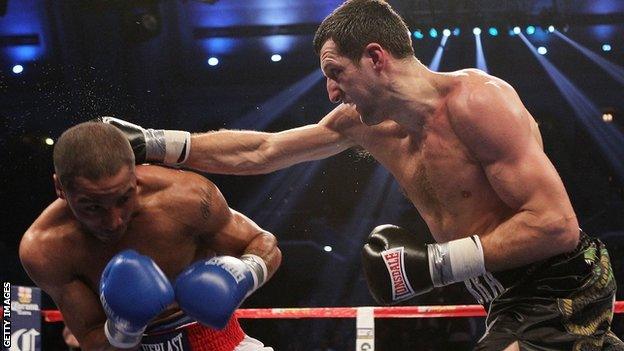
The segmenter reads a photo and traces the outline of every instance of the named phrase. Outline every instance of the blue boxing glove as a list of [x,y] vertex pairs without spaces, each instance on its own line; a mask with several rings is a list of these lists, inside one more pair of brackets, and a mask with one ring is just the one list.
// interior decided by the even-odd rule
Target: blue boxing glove
[[125,250],[112,258],[103,271],[100,283],[100,298],[107,317],[105,325],[105,334],[110,344],[115,347],[122,348],[128,348],[136,346],[140,341],[143,333],[149,321],[163,311],[174,299],[173,288],[161,269],[157,266],[151,258],[139,254],[132,250]]
[[203,324],[218,329],[224,328],[234,312],[243,301],[249,295],[266,281],[268,273],[266,265],[262,258],[256,255],[246,254],[239,259],[231,256],[219,256],[197,262],[190,266],[177,277],[175,284],[175,295],[180,308],[188,315]]

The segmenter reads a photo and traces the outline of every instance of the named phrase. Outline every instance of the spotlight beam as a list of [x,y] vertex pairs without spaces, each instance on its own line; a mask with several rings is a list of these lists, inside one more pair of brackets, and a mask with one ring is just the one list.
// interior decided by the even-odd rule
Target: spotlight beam
[[613,78],[621,84],[624,85],[624,67],[611,62],[584,46],[576,42],[557,30],[553,33],[572,46],[583,54],[609,74]]
[[315,70],[297,82],[286,88],[276,95],[265,102],[256,109],[239,118],[227,127],[231,129],[242,129],[252,127],[257,130],[264,130],[280,116],[284,111],[305,94],[323,78],[320,68]]
[[441,40],[440,44],[436,50],[436,51],[429,66],[429,68],[433,71],[438,71],[440,65],[444,50],[444,48],[448,40],[449,36],[444,35]]
[[481,35],[479,34],[475,34],[476,59],[476,64],[477,68],[487,73],[489,72],[486,61],[482,45],[481,39]]
[[620,181],[624,181],[624,164],[621,160],[624,159],[624,134],[620,131],[612,124],[608,124],[603,122],[600,117],[602,114],[600,111],[581,90],[577,87],[543,55],[538,54],[535,47],[522,33],[518,35],[530,50],[537,60],[542,66],[562,95],[572,108],[578,121],[583,125],[600,150]]

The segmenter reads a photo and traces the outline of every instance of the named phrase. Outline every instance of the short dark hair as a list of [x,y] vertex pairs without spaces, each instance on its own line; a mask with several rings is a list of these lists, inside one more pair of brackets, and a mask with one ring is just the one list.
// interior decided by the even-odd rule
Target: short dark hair
[[135,158],[129,142],[123,134],[116,128],[109,124],[93,122],[85,122],[72,127],[65,131],[60,137],[55,145],[53,155],[55,172],[61,184],[65,187],[69,187],[73,180],[78,176],[93,180],[97,180],[104,177],[116,175],[124,165],[134,170]]
[[367,44],[374,42],[379,44],[396,58],[402,59],[414,55],[410,31],[403,19],[393,10],[389,4],[379,0],[348,0],[341,5],[325,18],[317,30],[313,41],[315,51],[318,56],[323,45],[330,39],[335,42],[340,53],[357,64]]

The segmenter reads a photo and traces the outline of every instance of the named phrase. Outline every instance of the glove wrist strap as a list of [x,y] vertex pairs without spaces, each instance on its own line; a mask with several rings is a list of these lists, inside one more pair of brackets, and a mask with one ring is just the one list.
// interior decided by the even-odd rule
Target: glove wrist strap
[[267,279],[268,275],[268,269],[264,260],[260,257],[256,255],[252,254],[243,254],[240,258],[249,268],[252,274],[254,282],[254,287],[250,292],[254,291],[264,284]]
[[124,332],[115,327],[115,323],[110,320],[107,320],[104,325],[104,329],[107,339],[112,346],[119,348],[131,348],[137,346],[141,341],[143,332],[146,328],[145,326],[136,332]]
[[446,243],[427,245],[429,258],[429,269],[433,284],[436,287],[444,286],[452,283],[461,281],[482,275],[486,273],[484,261],[483,250],[479,237],[474,235],[469,237],[451,241]]
[[175,130],[147,129],[142,132],[144,132],[146,148],[146,160],[150,161],[161,162],[166,164],[175,165],[183,164],[187,160],[191,143],[191,136],[189,132]]

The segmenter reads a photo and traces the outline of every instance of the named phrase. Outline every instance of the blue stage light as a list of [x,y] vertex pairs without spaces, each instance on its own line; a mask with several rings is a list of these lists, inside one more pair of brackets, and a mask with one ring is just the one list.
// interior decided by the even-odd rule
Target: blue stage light
[[612,48],[610,44],[604,44],[602,45],[602,49],[604,52],[608,52],[612,50]]
[[460,28],[456,27],[455,29],[454,27],[453,34],[455,36],[459,36],[461,31]]
[[219,59],[215,57],[210,57],[207,61],[208,65],[213,66],[215,66],[219,64]]
[[436,38],[438,35],[438,33],[436,29],[435,28],[431,28],[429,32],[429,34],[432,38]]
[[497,28],[493,27],[490,27],[488,31],[491,36],[496,36],[498,35],[498,31]]
[[451,35],[451,31],[448,29],[444,29],[443,31],[443,35],[448,37],[449,36]]
[[479,27],[475,27],[473,30],[473,34],[476,35],[480,35],[481,33],[481,29]]
[[417,39],[423,39],[424,37],[423,32],[422,34],[421,30],[417,30],[413,32],[413,36]]
[[18,65],[14,65],[12,69],[13,73],[18,74],[22,73],[24,69],[22,65],[16,64]]
[[271,61],[276,62],[282,61],[280,60],[282,59],[281,55],[277,54],[273,54],[271,57]]
[[526,28],[526,33],[529,35],[533,35],[535,33],[536,29],[534,26],[531,25]]
[[537,48],[537,52],[542,55],[544,55],[548,52],[546,48],[542,46],[541,46]]

